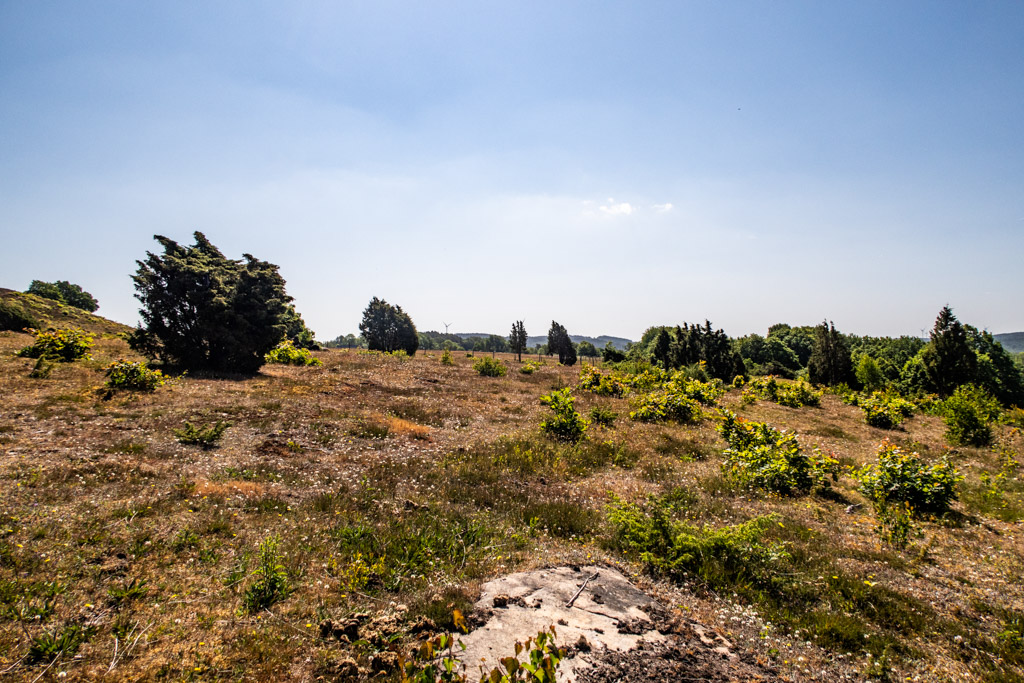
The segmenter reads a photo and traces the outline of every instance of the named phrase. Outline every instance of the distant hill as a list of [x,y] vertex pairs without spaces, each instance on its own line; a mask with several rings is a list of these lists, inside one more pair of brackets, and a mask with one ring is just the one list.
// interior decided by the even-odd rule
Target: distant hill
[[1024,352],[1024,332],[1015,332],[1011,333],[997,334],[993,335],[994,339],[1002,344],[1005,350],[1011,353],[1019,353]]
[[[599,350],[605,347],[608,342],[612,342],[615,347],[623,351],[627,344],[632,342],[632,340],[612,336],[604,335],[596,337],[592,337],[580,335],[570,335],[571,340],[576,344],[582,341],[589,341]],[[534,346],[547,343],[547,335],[541,336],[529,336],[527,342],[527,346]],[[490,333],[455,333],[460,337],[464,338],[485,337],[489,337]]]
[[130,327],[57,301],[0,287],[0,300],[6,304],[18,307],[24,312],[36,320],[43,329],[50,327],[59,328],[75,327],[97,334],[115,334],[132,331]]

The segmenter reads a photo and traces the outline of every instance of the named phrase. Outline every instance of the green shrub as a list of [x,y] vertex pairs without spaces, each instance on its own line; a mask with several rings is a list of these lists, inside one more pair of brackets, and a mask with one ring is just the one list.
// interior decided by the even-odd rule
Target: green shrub
[[702,417],[700,406],[696,401],[678,392],[666,390],[657,390],[640,395],[633,402],[634,410],[629,413],[631,419],[643,422],[657,422],[670,420],[685,424],[692,424],[698,422]]
[[593,366],[584,365],[581,371],[579,385],[580,389],[599,395],[607,396],[620,397],[625,393],[626,387],[622,380],[618,377],[613,375],[606,375],[602,373]]
[[804,454],[794,434],[778,430],[766,424],[743,420],[728,411],[718,430],[730,447],[723,452],[726,459],[722,466],[725,476],[741,485],[782,494],[789,494],[807,491],[814,487],[827,487],[838,478],[838,460],[814,450],[811,455]]
[[719,380],[704,381],[691,378],[684,370],[674,374],[669,382],[664,385],[667,389],[681,393],[687,397],[707,406],[715,405],[720,397],[724,395],[725,389]]
[[914,405],[910,402],[895,394],[887,392],[876,391],[868,397],[859,397],[858,404],[864,412],[866,423],[872,426],[885,429],[895,429],[907,418],[913,414]]
[[527,375],[532,375],[536,370],[538,366],[531,362],[526,362],[521,365],[520,369],[520,373]]
[[625,380],[630,389],[640,392],[651,390],[664,384],[669,378],[668,373],[658,367],[653,367],[645,364],[644,366],[634,368],[635,371]]
[[258,566],[252,575],[256,580],[247,587],[243,599],[243,604],[246,612],[253,614],[274,604],[287,596],[289,591],[287,572],[280,562],[278,547],[280,540],[279,536],[271,536],[260,543],[258,554]]
[[197,445],[205,449],[213,448],[221,438],[223,434],[231,425],[231,423],[218,420],[215,424],[202,427],[197,427],[190,422],[186,421],[182,429],[177,430],[173,430],[173,434],[180,443],[188,445]]
[[559,390],[553,390],[550,394],[541,396],[540,401],[551,408],[554,414],[551,418],[542,421],[540,427],[545,434],[558,440],[575,443],[582,439],[589,424],[574,407],[575,400],[569,387]]
[[853,389],[846,383],[842,383],[826,388],[829,392],[837,396],[841,402],[847,405],[858,406],[861,398],[859,392]]
[[946,435],[948,441],[953,445],[976,446],[988,446],[992,440],[991,422],[997,419],[1001,412],[998,402],[984,389],[970,385],[962,385],[947,399],[943,401],[939,409],[947,428]]
[[473,363],[473,369],[478,372],[481,376],[494,377],[502,377],[506,375],[507,369],[503,362],[494,358],[486,357],[482,357]]
[[[523,642],[515,641],[509,656],[497,658],[498,665],[488,673],[481,668],[480,681],[491,681],[503,683],[552,683],[558,679],[558,666],[567,653],[555,645],[555,626],[550,626]],[[465,645],[451,633],[440,633],[413,647],[407,659],[402,652],[398,652],[398,662],[402,683],[468,683],[471,679],[465,672],[465,663],[460,660],[457,650],[465,650]],[[460,611],[454,610],[452,621],[455,626],[465,631],[468,627]],[[525,662],[519,658],[525,654]]]
[[79,285],[64,281],[59,281],[52,283],[37,280],[33,280],[26,292],[38,296],[50,299],[93,313],[98,307],[98,302],[92,295],[82,289]]
[[910,542],[910,537],[915,528],[913,517],[913,511],[908,502],[876,506],[877,523],[875,529],[883,543],[901,550],[906,549]]
[[441,355],[440,359],[440,363],[445,366],[454,366],[455,364],[453,357],[450,350],[445,349]]
[[311,355],[310,351],[304,348],[297,348],[291,340],[285,340],[280,343],[264,356],[265,362],[269,364],[283,364],[301,366],[318,366],[322,365],[321,361],[315,358]]
[[78,329],[60,329],[39,332],[35,332],[35,340],[33,344],[20,350],[17,354],[22,357],[35,358],[45,358],[60,362],[71,362],[86,357],[89,349],[93,346],[93,335]]
[[19,331],[38,328],[42,325],[34,318],[23,310],[20,306],[0,300],[0,331]]
[[929,465],[922,461],[917,453],[907,453],[887,441],[879,446],[877,463],[866,466],[854,472],[854,476],[860,483],[859,490],[872,500],[877,509],[883,509],[893,504],[907,504],[914,514],[930,513],[941,514],[949,510],[951,504],[957,497],[957,484],[964,479],[952,464],[944,457],[937,463]]
[[631,504],[614,496],[607,508],[608,518],[613,530],[612,548],[635,555],[649,567],[677,579],[693,575],[715,588],[769,576],[777,562],[788,556],[782,543],[765,541],[766,532],[778,522],[774,516],[759,517],[744,523],[720,528],[695,527],[675,519],[676,508],[667,498],[651,498],[646,505]]
[[133,362],[119,359],[106,368],[106,386],[111,389],[121,389],[135,391],[152,392],[158,387],[163,385],[167,380],[161,371],[149,369],[145,361]]
[[32,370],[29,374],[29,377],[35,379],[48,379],[53,370],[57,365],[56,361],[50,359],[44,356],[40,356],[37,360]]
[[738,389],[743,388],[746,384],[746,378],[742,375],[736,375],[732,381],[731,386]]
[[821,393],[813,390],[807,383],[802,381],[794,382],[780,382],[773,376],[754,379],[748,384],[748,391],[752,391],[757,397],[788,407],[797,408],[803,406],[820,406]]
[[592,422],[601,426],[610,427],[618,416],[617,413],[609,409],[598,406],[594,406],[590,411],[589,416]]

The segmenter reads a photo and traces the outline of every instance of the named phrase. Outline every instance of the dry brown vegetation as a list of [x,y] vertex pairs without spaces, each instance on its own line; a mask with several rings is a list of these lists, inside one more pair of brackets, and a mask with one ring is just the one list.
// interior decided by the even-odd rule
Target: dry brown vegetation
[[[56,366],[48,379],[30,379],[33,361],[12,355],[32,340],[27,334],[0,332],[0,676],[6,679],[205,680],[334,680],[357,670],[389,676],[383,653],[426,616],[444,627],[454,607],[468,608],[481,581],[524,567],[597,560],[621,566],[665,604],[721,629],[747,653],[788,680],[836,680],[909,676],[913,680],[1019,680],[1021,655],[1001,633],[1024,608],[1024,553],[1019,518],[960,501],[944,520],[923,520],[910,548],[901,552],[879,545],[872,508],[846,473],[828,494],[782,498],[733,489],[720,473],[722,447],[712,412],[696,426],[631,423],[627,400],[577,393],[581,413],[599,405],[619,413],[612,427],[590,427],[587,440],[574,447],[543,439],[537,427],[547,410],[537,399],[550,389],[574,385],[580,371],[547,361],[532,375],[520,374],[511,354],[503,357],[512,371],[502,378],[480,377],[460,353],[453,368],[441,365],[438,351],[407,359],[348,351],[317,352],[323,367],[266,366],[257,377],[183,377],[151,394],[99,391],[107,363],[133,354],[110,330],[99,330],[91,360]],[[778,537],[798,559],[793,578],[817,607],[789,614],[745,585],[726,591],[695,579],[673,582],[643,573],[636,559],[609,550],[606,506],[612,493],[633,502],[672,491],[694,524],[718,526],[778,513]],[[861,411],[825,394],[820,408],[789,409],[762,401],[745,407],[734,389],[719,402],[740,415],[797,432],[802,446],[832,451],[845,466],[869,463],[886,437],[931,458],[947,452],[939,418],[916,415],[893,433],[864,425]],[[256,609],[246,607],[262,542],[276,536],[287,589]],[[992,449],[959,449],[952,456],[975,491],[982,472],[996,473],[1000,455]],[[173,434],[186,420],[198,426],[231,423],[213,449],[179,443]],[[364,612],[375,626],[355,638],[322,638],[319,625]],[[1018,430],[999,427],[999,444],[1021,457],[1024,440]]]

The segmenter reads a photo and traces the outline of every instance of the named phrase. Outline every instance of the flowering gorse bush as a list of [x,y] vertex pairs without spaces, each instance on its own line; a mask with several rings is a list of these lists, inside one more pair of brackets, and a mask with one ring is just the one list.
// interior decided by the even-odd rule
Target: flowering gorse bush
[[617,397],[622,396],[626,390],[626,386],[619,377],[611,374],[607,375],[602,373],[593,366],[584,365],[581,371],[579,385],[580,389],[599,395]]
[[313,357],[309,350],[295,347],[291,340],[284,340],[273,349],[265,355],[264,359],[267,364],[282,364],[302,366],[318,366],[322,365],[321,361]]
[[132,391],[152,392],[158,387],[166,383],[167,379],[161,371],[149,369],[145,361],[134,362],[119,359],[106,368],[106,386],[111,389],[120,389]]
[[831,456],[815,450],[810,455],[803,453],[795,434],[778,430],[767,424],[742,420],[726,410],[725,417],[718,431],[730,446],[723,452],[726,459],[722,466],[724,475],[738,484],[781,494],[790,494],[807,491],[815,487],[826,488],[830,486],[830,481],[838,480],[838,461]]
[[964,479],[946,457],[931,465],[925,463],[917,453],[908,453],[887,441],[879,446],[877,463],[866,466],[854,472],[854,476],[860,483],[859,490],[872,500],[877,508],[885,508],[893,504],[907,504],[914,514],[930,513],[940,514],[949,510],[951,504],[957,497],[957,484]]
[[93,336],[79,329],[56,329],[58,330],[38,331],[34,332],[35,340],[33,344],[20,350],[17,354],[22,357],[35,358],[45,358],[60,362],[72,362],[86,357],[89,349],[93,346]]

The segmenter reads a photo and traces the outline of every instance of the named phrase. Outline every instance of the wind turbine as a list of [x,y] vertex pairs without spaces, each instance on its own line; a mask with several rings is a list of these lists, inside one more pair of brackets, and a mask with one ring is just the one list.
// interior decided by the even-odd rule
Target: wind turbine
[[448,334],[448,330],[449,326],[453,323],[443,323],[446,329],[445,334]]

